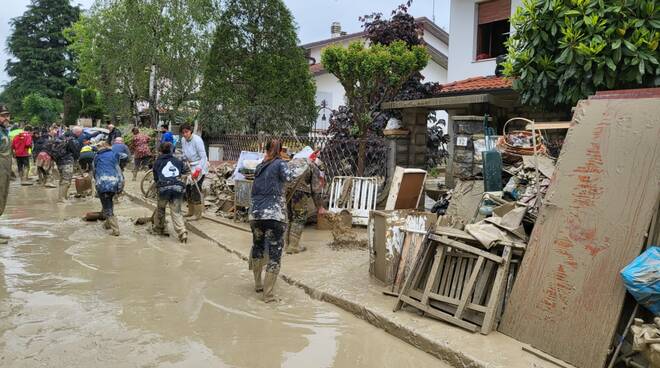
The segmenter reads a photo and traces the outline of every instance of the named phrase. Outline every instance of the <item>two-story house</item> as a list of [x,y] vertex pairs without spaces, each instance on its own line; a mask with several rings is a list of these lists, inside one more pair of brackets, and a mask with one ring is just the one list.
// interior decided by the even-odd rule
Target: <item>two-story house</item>
[[[302,45],[310,60],[310,70],[314,76],[317,90],[316,95],[316,106],[325,106],[319,113],[315,127],[319,130],[327,129],[331,110],[345,104],[345,91],[336,77],[324,69],[321,63],[321,52],[330,45],[339,44],[346,46],[355,41],[367,42],[364,32],[359,32],[347,34],[341,31],[339,23],[333,23],[330,38]],[[446,83],[448,79],[448,68],[449,34],[426,17],[415,18],[423,26],[425,44],[430,56],[429,64],[420,72],[425,77],[424,82],[431,82]]]

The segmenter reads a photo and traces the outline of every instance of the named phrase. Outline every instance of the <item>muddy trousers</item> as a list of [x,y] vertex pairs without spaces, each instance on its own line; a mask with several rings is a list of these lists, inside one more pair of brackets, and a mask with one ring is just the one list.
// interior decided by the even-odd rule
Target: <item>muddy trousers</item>
[[68,163],[66,164],[58,164],[57,166],[59,173],[60,177],[59,186],[59,201],[63,201],[67,199],[69,186],[70,187],[73,176],[74,171],[74,167],[73,163]]
[[17,167],[19,176],[22,180],[27,179],[28,173],[29,175],[30,165],[30,159],[29,155],[24,157],[16,157]]
[[113,199],[116,194],[113,192],[108,192],[106,193],[98,193],[99,198],[101,202],[102,208],[102,213],[105,218],[113,217],[114,215],[114,206]]
[[278,274],[280,269],[282,252],[284,247],[284,237],[287,225],[285,223],[273,220],[255,220],[250,222],[253,235],[253,245],[251,251],[251,262],[257,261],[262,261],[267,254],[268,256],[268,262],[266,266],[266,272]]
[[181,211],[182,201],[182,197],[175,197],[159,196],[157,203],[157,208],[154,214],[153,231],[159,234],[165,233],[166,227],[166,209],[169,205],[172,224],[179,240],[187,239],[187,232]]
[[308,201],[311,195],[297,190],[293,195],[291,201],[288,206],[288,212],[290,220],[290,223],[287,229],[285,238],[286,244],[285,251],[289,254],[299,253],[307,249],[299,244],[308,216]]
[[0,216],[3,214],[6,206],[10,183],[11,177],[11,157],[8,155],[4,156],[0,154]]

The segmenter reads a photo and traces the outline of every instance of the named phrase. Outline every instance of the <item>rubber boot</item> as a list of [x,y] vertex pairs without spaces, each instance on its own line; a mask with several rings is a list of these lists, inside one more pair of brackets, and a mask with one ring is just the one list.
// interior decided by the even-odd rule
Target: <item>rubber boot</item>
[[64,184],[59,186],[58,203],[64,203],[67,198],[68,195],[69,185]]
[[191,203],[193,202],[188,201],[187,204],[187,211],[188,211],[185,215],[184,213],[184,217],[188,218],[189,217],[193,217],[194,215],[194,207],[195,205]]
[[287,254],[296,254],[305,251],[306,247],[300,245],[301,236],[304,229],[304,225],[295,222],[291,222],[289,226],[288,233],[288,239],[285,250]]
[[26,170],[24,170],[21,176],[21,180],[20,184],[23,186],[28,186],[33,185],[33,183],[29,181],[29,172]]
[[263,299],[265,303],[269,303],[277,301],[277,299],[274,294],[275,283],[276,283],[278,277],[278,273],[266,272],[264,282],[264,286],[263,293],[264,291]]
[[251,268],[253,272],[255,283],[255,291],[258,293],[264,291],[262,280],[262,273],[264,265],[263,259],[257,258],[251,258]]
[[194,221],[199,220],[203,218],[203,213],[205,209],[205,206],[202,204],[195,204],[193,208],[194,212],[191,220]]
[[107,222],[109,225],[112,237],[113,236],[120,236],[119,227],[117,220],[115,216],[114,216],[107,218]]
[[182,244],[186,244],[188,240],[188,235],[186,231],[179,236],[179,240]]

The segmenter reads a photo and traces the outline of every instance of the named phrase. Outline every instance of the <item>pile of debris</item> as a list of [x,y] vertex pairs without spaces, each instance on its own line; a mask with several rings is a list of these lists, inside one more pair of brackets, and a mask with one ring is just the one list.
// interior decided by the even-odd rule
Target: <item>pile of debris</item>
[[206,200],[217,206],[216,211],[217,215],[228,218],[233,218],[234,200],[234,181],[232,180],[232,176],[235,170],[236,164],[232,162],[224,162],[219,165],[211,168],[212,178],[209,190],[209,195]]

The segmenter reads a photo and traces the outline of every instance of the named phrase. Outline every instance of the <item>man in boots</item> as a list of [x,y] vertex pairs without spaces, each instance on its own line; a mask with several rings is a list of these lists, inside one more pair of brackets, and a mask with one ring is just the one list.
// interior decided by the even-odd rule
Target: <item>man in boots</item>
[[299,244],[308,216],[308,200],[312,200],[319,214],[325,213],[325,210],[322,195],[324,184],[324,176],[319,166],[321,162],[313,157],[311,158],[298,158],[289,162],[289,168],[294,174],[294,179],[290,184],[288,190],[287,203],[289,218],[289,224],[286,235],[286,246],[285,250],[287,254],[294,254],[302,252],[307,249]]
[[[6,205],[11,177],[12,154],[11,143],[8,128],[9,127],[10,113],[4,105],[0,105],[0,217],[4,212]],[[0,235],[0,244],[7,244],[9,238],[1,234]]]
[[[64,203],[67,198],[74,172],[74,163],[78,160],[80,152],[80,148],[77,143],[77,139],[72,135],[65,135],[58,137],[57,127],[50,132],[54,138],[46,144],[45,150],[56,163],[60,178],[59,185],[58,203]],[[73,131],[78,131],[75,127]]]
[[32,147],[32,126],[27,126],[24,130],[14,137],[12,143],[12,147],[17,164],[19,178],[20,178],[21,185],[33,185],[29,182],[30,160],[30,151]]
[[157,159],[153,168],[153,176],[157,186],[158,194],[157,208],[154,215],[152,231],[157,234],[162,235],[166,235],[166,223],[165,221],[166,209],[169,205],[171,218],[174,228],[180,242],[186,243],[188,238],[181,210],[182,199],[185,192],[185,186],[181,179],[181,175],[188,175],[190,172],[181,160],[173,156],[172,151],[172,144],[169,142],[165,142],[160,145],[159,150],[161,154]]
[[101,142],[98,152],[93,161],[94,173],[94,177],[96,184],[96,190],[102,205],[102,213],[105,219],[104,227],[111,231],[111,235],[116,236],[120,235],[118,223],[114,213],[114,206],[113,199],[115,195],[123,190],[124,180],[119,164],[124,155],[113,152],[110,146],[107,142]]
[[183,137],[182,142],[182,150],[185,158],[190,168],[191,174],[186,187],[186,195],[188,202],[188,213],[185,217],[192,217],[192,220],[198,220],[202,218],[204,210],[204,205],[202,195],[203,181],[208,173],[209,167],[208,160],[203,140],[198,135],[194,134],[192,126],[188,124],[184,124],[181,128],[181,133]]

